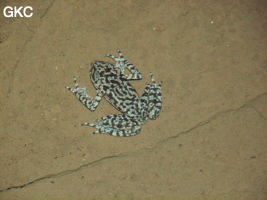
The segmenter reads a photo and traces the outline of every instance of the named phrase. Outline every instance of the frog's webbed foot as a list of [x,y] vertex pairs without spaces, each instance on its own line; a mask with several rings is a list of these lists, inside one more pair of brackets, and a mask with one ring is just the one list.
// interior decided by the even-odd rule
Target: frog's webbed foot
[[[129,61],[125,59],[121,51],[121,50],[118,49],[117,52],[118,52],[118,56],[114,56],[110,54],[107,54],[106,57],[112,58],[115,62],[115,67],[116,67],[120,68],[122,75],[123,73],[123,78],[129,80],[138,80],[142,78],[142,76],[138,69],[133,65],[134,64],[129,63]],[[130,74],[124,74],[125,69],[128,69],[130,72]]]
[[79,93],[83,93],[84,94],[86,90],[86,87],[79,87],[79,85],[77,81],[77,78],[75,77],[73,77],[74,87],[70,88],[72,87],[65,86],[66,89],[70,91],[75,95]]
[[100,128],[99,125],[98,125],[91,123],[85,122],[87,123],[82,123],[81,126],[88,126],[96,128],[97,130],[92,133],[94,134],[98,134],[99,132],[98,128],[99,129]]
[[120,63],[121,65],[125,64],[123,63],[125,60],[125,59],[120,49],[117,49],[118,56],[114,56],[110,54],[106,54],[106,57],[112,58],[116,63]]
[[80,87],[77,81],[76,77],[73,78],[74,83],[74,87],[70,87],[66,86],[65,88],[73,93],[85,107],[87,107],[89,110],[94,111],[98,105],[102,97],[103,96],[99,93],[97,93],[96,97],[94,99],[86,93],[86,87]]
[[150,119],[156,119],[159,115],[162,105],[162,97],[161,90],[162,82],[156,82],[152,73],[150,73],[151,78],[151,82],[146,84],[143,95],[141,97],[142,112],[144,113],[143,116],[147,117]]
[[109,115],[105,117],[102,118],[95,123],[97,124],[87,123],[83,123],[82,126],[88,126],[96,128],[97,130],[92,133],[95,134],[107,134],[112,136],[123,137],[133,136],[139,133],[141,129],[137,122],[133,121],[129,118],[122,114],[118,115]]

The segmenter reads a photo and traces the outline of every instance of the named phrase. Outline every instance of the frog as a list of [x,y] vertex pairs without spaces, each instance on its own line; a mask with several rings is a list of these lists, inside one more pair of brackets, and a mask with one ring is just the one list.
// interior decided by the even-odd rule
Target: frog
[[136,90],[130,83],[130,81],[138,80],[142,80],[142,75],[138,69],[124,57],[120,49],[117,49],[117,57],[110,54],[106,54],[106,57],[112,59],[115,63],[97,60],[91,63],[91,67],[89,71],[89,77],[96,91],[96,95],[93,97],[86,92],[86,87],[80,87],[76,77],[73,77],[74,87],[65,87],[68,91],[72,92],[76,97],[85,107],[91,111],[95,111],[102,99],[104,99],[111,104],[114,108],[120,112],[120,114],[112,114],[105,116],[93,123],[86,122],[81,124],[81,126],[88,126],[96,129],[92,134],[105,134],[113,136],[123,137],[133,136],[141,132],[141,126],[149,120],[154,120],[158,118],[162,107],[162,94],[161,92],[162,82],[157,82],[151,72],[150,75],[150,82],[146,83],[143,94],[139,96]]

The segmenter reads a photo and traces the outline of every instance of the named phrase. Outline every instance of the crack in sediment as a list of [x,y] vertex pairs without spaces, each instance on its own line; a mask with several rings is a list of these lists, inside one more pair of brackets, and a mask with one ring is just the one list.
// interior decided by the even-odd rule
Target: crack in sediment
[[260,98],[266,95],[267,95],[267,92],[265,92],[258,95],[252,99],[251,99],[242,105],[237,108],[233,108],[218,112],[213,115],[206,120],[200,122],[191,128],[184,131],[180,132],[177,134],[164,139],[164,140],[159,141],[153,148],[157,147],[156,146],[166,142],[171,139],[173,139],[177,138],[181,135],[187,134],[188,133],[198,128],[206,125],[220,117],[225,114],[232,112],[237,112],[249,106],[250,107],[254,109],[260,117],[266,119],[261,113],[252,106],[252,104]]
[[15,74],[20,62],[23,57],[24,53],[23,55],[24,50],[29,42],[33,39],[34,32],[33,34],[32,32],[32,36],[29,37],[24,43],[19,53],[19,56],[14,66],[11,70],[11,72],[9,72],[9,76],[11,77],[10,84],[8,87],[7,95],[9,96],[14,86],[14,84]]
[[[23,53],[26,47],[31,41],[34,37],[35,34],[37,30],[30,30],[26,25],[27,30],[32,34],[24,43],[20,51],[19,52],[19,56],[13,68],[11,69],[10,76],[11,77],[10,84],[9,84],[7,93],[9,96],[12,90],[13,90],[14,84],[15,74],[17,69],[19,65],[21,60],[23,59],[24,53]],[[55,0],[52,0],[50,4],[48,6],[44,12],[40,17],[41,20],[48,12],[52,6],[54,4]]]
[[255,106],[251,106],[251,108],[253,108],[262,119],[267,120],[267,119]]
[[51,2],[44,12],[40,17],[41,19],[46,16],[46,15],[50,9],[53,5],[55,1],[56,0],[52,0]]
[[89,166],[91,166],[98,163],[108,159],[116,158],[124,156],[125,155],[119,154],[121,155],[107,156],[99,159],[82,165],[77,168],[73,169],[65,170],[57,173],[49,174],[45,176],[35,179],[27,183],[21,185],[11,186],[7,188],[3,189],[0,190],[0,192],[4,192],[13,189],[20,189],[33,184],[41,181],[47,179],[59,177],[66,175],[71,174]]
[[14,189],[21,189],[27,186],[37,183],[46,179],[54,178],[63,176],[71,174],[79,171],[90,166],[93,166],[97,164],[111,159],[124,157],[128,156],[135,155],[142,152],[156,149],[158,146],[163,144],[169,141],[170,140],[175,139],[182,135],[187,134],[200,127],[204,126],[217,119],[223,115],[233,112],[237,112],[247,107],[251,107],[257,112],[259,116],[265,118],[263,119],[267,119],[259,112],[258,113],[252,105],[252,104],[260,98],[266,95],[267,95],[267,92],[266,92],[256,96],[237,108],[227,109],[227,110],[216,113],[210,117],[206,120],[198,123],[194,126],[186,130],[180,132],[173,136],[171,136],[165,139],[160,141],[153,146],[149,148],[144,148],[140,150],[138,150],[134,152],[130,152],[130,153],[107,156],[91,162],[82,165],[74,169],[65,170],[57,173],[49,174],[45,176],[35,179],[27,183],[21,185],[13,186],[4,189],[0,189],[0,193],[3,192]]

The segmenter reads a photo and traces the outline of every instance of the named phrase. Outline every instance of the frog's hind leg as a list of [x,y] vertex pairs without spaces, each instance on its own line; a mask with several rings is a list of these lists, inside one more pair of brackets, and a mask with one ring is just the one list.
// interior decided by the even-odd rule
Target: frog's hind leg
[[141,97],[141,104],[143,116],[153,120],[156,119],[159,115],[162,105],[162,99],[161,88],[162,82],[156,82],[152,74],[151,75],[151,83],[146,84],[146,86],[144,90],[144,92]]
[[95,98],[93,98],[86,93],[86,88],[84,87],[79,87],[79,85],[76,78],[74,76],[74,86],[73,88],[66,86],[66,90],[67,89],[73,93],[85,107],[92,111],[94,111],[97,107],[103,95],[99,92],[97,94]]
[[[120,49],[117,50],[119,56],[114,56],[110,54],[107,54],[106,56],[115,60],[115,67],[116,67],[120,68],[123,75],[123,78],[129,80],[139,80],[143,77],[142,76],[140,72],[133,64],[129,63],[129,61],[125,59]],[[125,68],[129,70],[130,72],[130,74],[124,74]]]
[[97,129],[94,133],[95,134],[108,134],[112,136],[123,137],[133,136],[139,133],[141,129],[141,128],[136,121],[131,118],[128,117],[123,114],[118,114],[120,115],[109,115],[98,120],[96,124],[88,123],[83,123],[82,126],[89,126],[93,127]]

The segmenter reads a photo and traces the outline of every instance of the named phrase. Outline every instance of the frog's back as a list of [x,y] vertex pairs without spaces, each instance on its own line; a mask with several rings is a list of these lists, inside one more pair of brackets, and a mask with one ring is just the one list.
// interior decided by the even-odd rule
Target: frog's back
[[128,80],[124,79],[122,73],[117,69],[116,69],[112,63],[101,61],[96,61],[92,63],[91,74],[91,79],[94,85],[98,92],[102,93],[106,100],[114,106],[118,110],[123,113],[129,113],[129,115],[136,115],[138,111],[140,99],[136,91],[129,82]]

